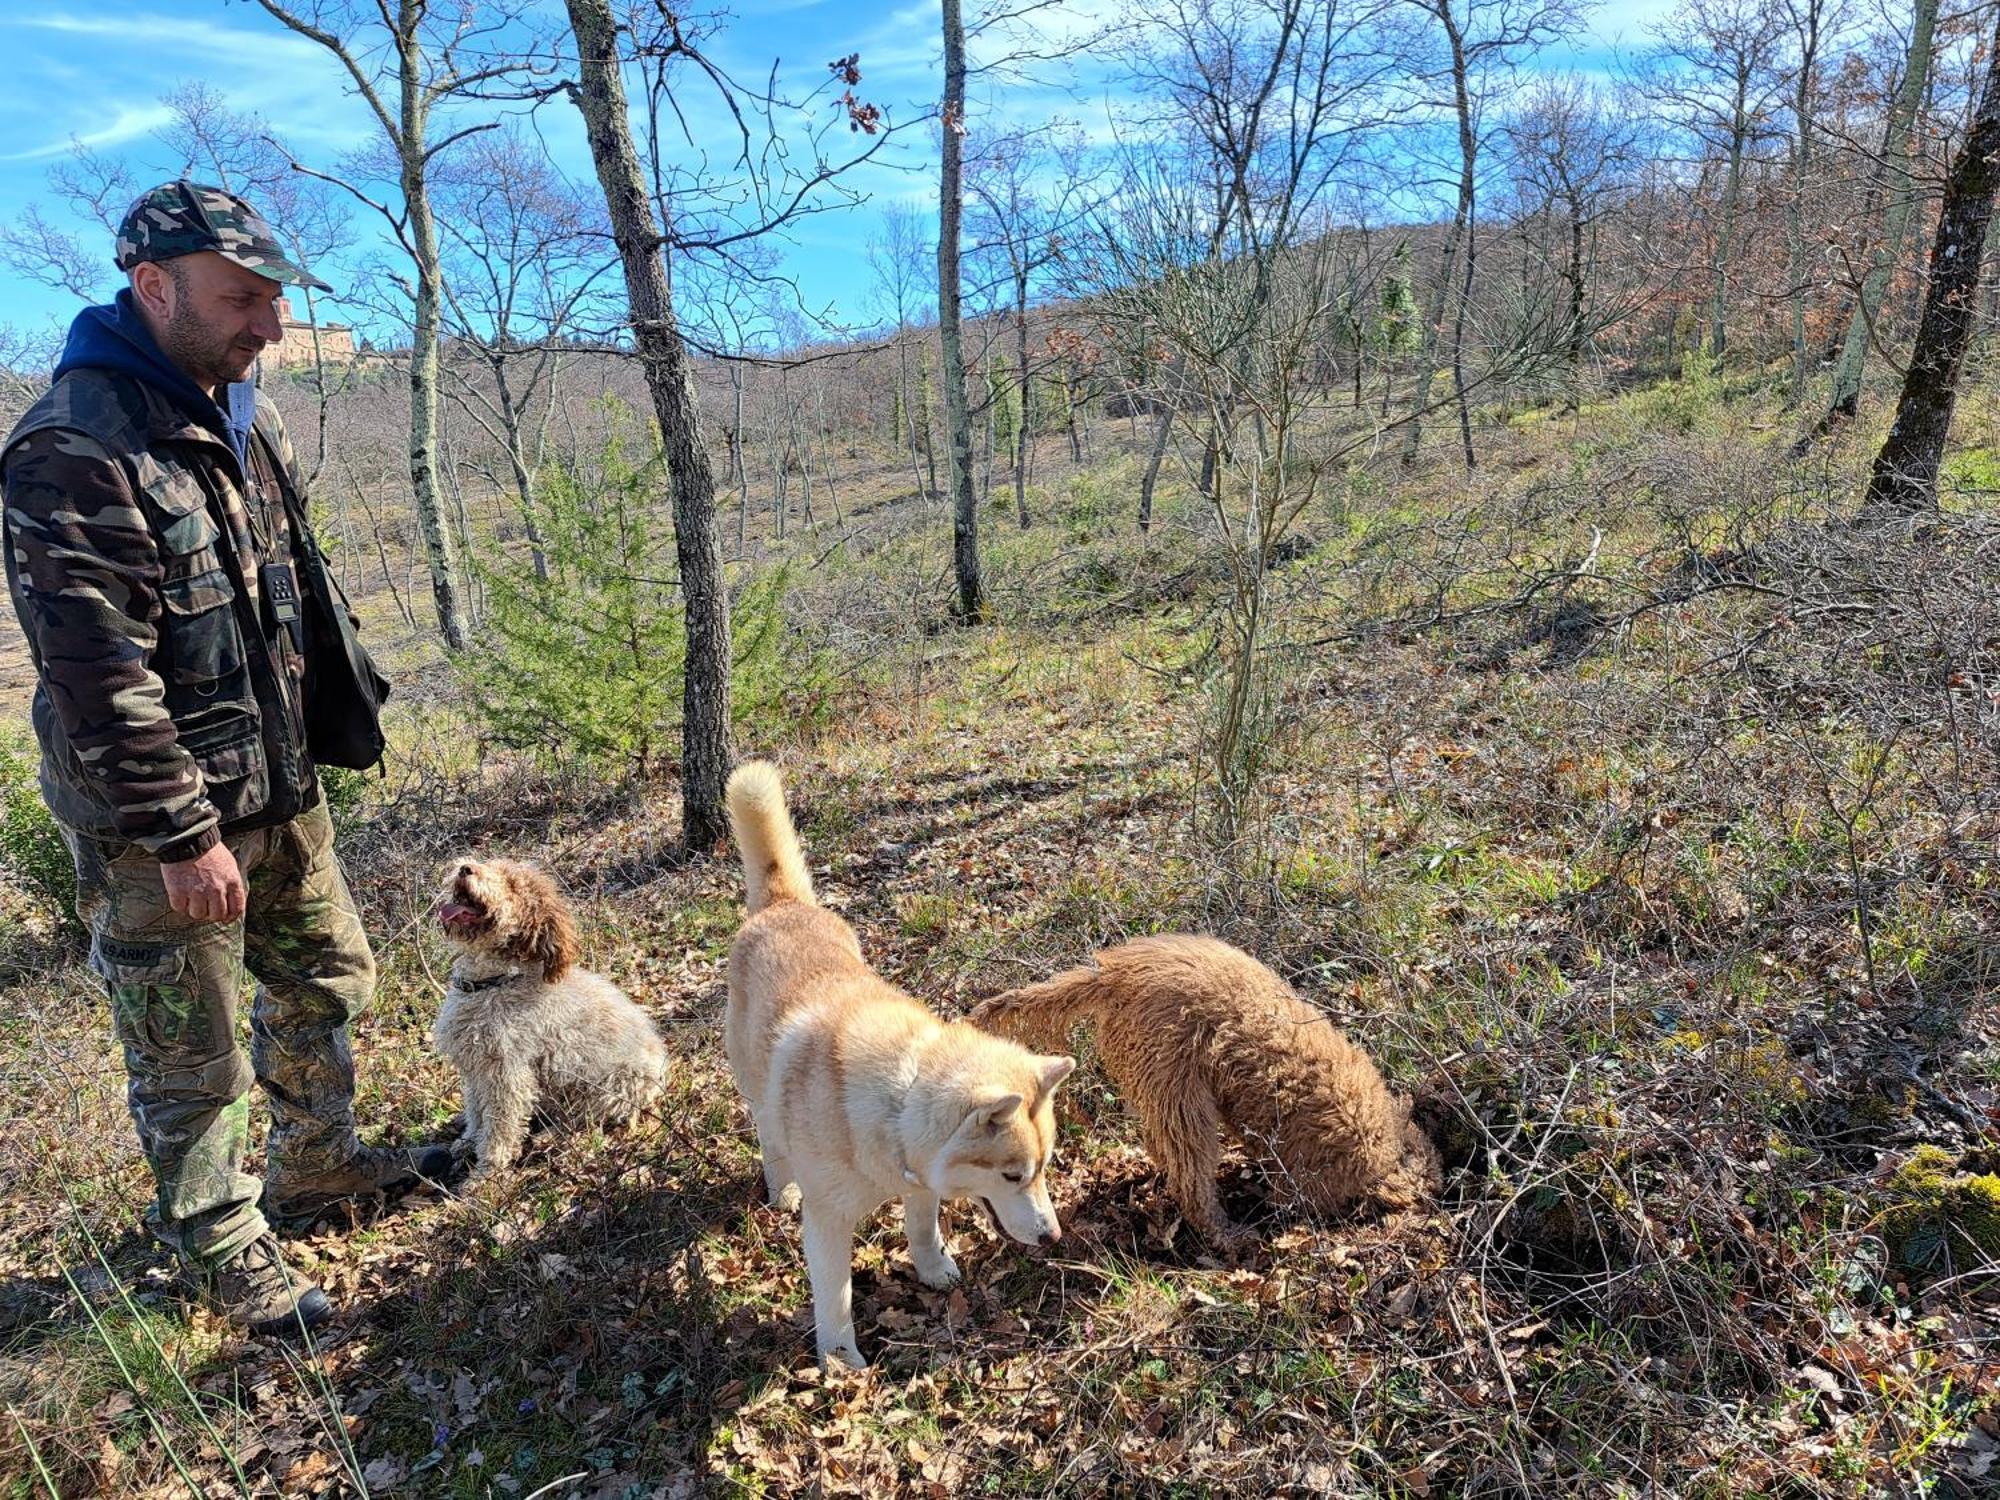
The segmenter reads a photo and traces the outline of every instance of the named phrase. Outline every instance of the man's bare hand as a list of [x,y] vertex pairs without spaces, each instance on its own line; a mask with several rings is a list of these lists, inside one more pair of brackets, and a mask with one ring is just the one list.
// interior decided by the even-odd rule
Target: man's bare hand
[[239,866],[228,846],[220,842],[195,859],[161,864],[162,881],[171,907],[177,913],[198,922],[223,922],[240,918],[245,912],[246,892]]

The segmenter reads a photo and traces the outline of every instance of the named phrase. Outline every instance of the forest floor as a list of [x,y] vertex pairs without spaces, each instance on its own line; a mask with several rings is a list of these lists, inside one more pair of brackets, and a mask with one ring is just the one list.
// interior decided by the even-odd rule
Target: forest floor
[[801,690],[743,728],[737,748],[782,760],[816,882],[882,972],[945,1013],[1141,932],[1208,930],[1257,952],[1371,1050],[1441,1145],[1449,1170],[1439,1203],[1391,1218],[1316,1223],[1289,1214],[1236,1162],[1224,1199],[1260,1229],[1253,1249],[1213,1255],[1181,1221],[1118,1098],[1089,1060],[1067,1095],[1052,1185],[1066,1237],[1046,1254],[1001,1242],[962,1205],[946,1217],[965,1283],[946,1295],[918,1285],[891,1212],[866,1226],[856,1253],[856,1323],[870,1372],[818,1373],[796,1222],[761,1204],[752,1141],[721,1056],[722,963],[741,911],[733,858],[679,858],[672,776],[633,785],[496,752],[427,650],[404,650],[390,775],[341,785],[342,852],[382,966],[378,1001],[354,1031],[364,1135],[389,1142],[431,1139],[458,1107],[456,1082],[427,1044],[448,958],[425,916],[444,860],[463,850],[535,858],[557,875],[581,914],[587,958],[657,1016],[677,1062],[665,1120],[639,1135],[541,1135],[514,1175],[478,1197],[426,1195],[289,1242],[341,1311],[312,1350],[238,1336],[189,1303],[136,1222],[148,1192],[99,995],[77,945],[17,868],[0,924],[0,1492],[10,1496],[1298,1495],[1467,1496],[1990,1494],[2000,1481],[2000,1008],[1994,1005],[1994,547],[1984,519],[1996,413],[1973,402],[1945,517],[1893,536],[1846,529],[1868,436],[1789,463],[1786,425],[1762,393],[1659,388],[1559,417],[1546,410],[1485,413],[1481,469],[1357,467],[1313,503],[1272,586],[1253,787],[1222,834],[1212,777],[1211,641],[1223,564],[1209,524],[1177,485],[1151,538],[1133,533],[1134,459],[1113,450],[1032,490],[1036,525],[1015,529],[997,488],[986,531],[996,622],[940,629],[950,538],[914,501],[851,490],[843,546],[795,578],[785,606]]

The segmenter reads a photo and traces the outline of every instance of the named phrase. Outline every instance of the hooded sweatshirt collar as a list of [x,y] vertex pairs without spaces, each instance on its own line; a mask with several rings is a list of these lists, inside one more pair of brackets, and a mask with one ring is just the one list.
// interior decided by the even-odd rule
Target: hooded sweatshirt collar
[[255,382],[249,379],[233,383],[226,388],[226,406],[220,406],[159,348],[127,288],[119,292],[112,304],[87,306],[73,322],[55,376],[76,368],[107,369],[140,380],[166,397],[189,418],[228,443],[241,465],[247,465],[247,445],[255,413]]

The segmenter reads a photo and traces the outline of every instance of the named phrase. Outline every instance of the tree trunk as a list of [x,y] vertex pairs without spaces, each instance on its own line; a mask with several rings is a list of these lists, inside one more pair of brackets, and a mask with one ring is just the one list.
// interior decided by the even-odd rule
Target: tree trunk
[[1795,7],[1794,18],[1800,23],[1799,56],[1794,76],[1793,111],[1794,121],[1793,188],[1787,214],[1789,291],[1792,329],[1792,372],[1786,407],[1796,407],[1803,400],[1811,366],[1806,337],[1807,248],[1805,227],[1806,197],[1812,160],[1812,122],[1815,105],[1815,87],[1825,0],[1806,0],[1802,17]]
[[775,536],[780,543],[786,538],[787,532],[789,490],[784,451],[779,441],[778,404],[774,399],[768,407],[766,442],[767,459],[771,472],[772,491],[776,522]]
[[2000,164],[2000,30],[1996,30],[1974,119],[1966,141],[1947,178],[1937,231],[1928,263],[1928,282],[1922,315],[1894,421],[1875,463],[1863,511],[1911,512],[1936,508],[1936,483],[1955,402],[1958,379],[1976,318],[1978,285]]
[[[427,82],[421,31],[425,16],[424,0],[401,0],[392,16],[387,0],[378,0],[379,15],[396,53],[398,92],[394,118],[346,39],[272,0],[258,0],[265,10],[283,25],[328,51],[342,64],[379,123],[398,162],[399,185],[405,199],[401,229],[412,255],[415,278],[410,393],[409,459],[413,498],[432,582],[435,616],[448,650],[462,650],[469,640],[459,590],[459,563],[442,510],[437,480],[438,352],[442,282],[435,229],[428,194],[427,172],[433,148],[425,146],[430,106],[445,89]],[[319,358],[315,332],[315,361],[325,413],[324,361]]]
[[1168,444],[1178,403],[1178,358],[1175,364],[1162,373],[1160,384],[1161,404],[1157,425],[1150,444],[1147,461],[1141,482],[1138,526],[1142,534],[1149,533],[1152,520],[1154,495],[1158,476]]
[[930,497],[930,489],[926,482],[917,437],[916,418],[909,392],[906,357],[905,328],[898,327],[898,405],[901,415],[899,439],[907,441],[920,516],[924,513],[923,504]]
[[1352,390],[1352,409],[1358,412],[1363,408],[1363,376],[1365,331],[1361,323],[1350,313],[1348,318],[1353,354],[1353,363],[1351,372]]
[[967,397],[961,325],[960,228],[963,202],[962,163],[967,66],[961,0],[942,0],[945,87],[943,100],[942,159],[940,183],[940,233],[938,245],[939,320],[950,483],[953,495],[954,565],[958,596],[957,614],[961,623],[975,623],[984,618],[988,608],[981,576],[977,532],[978,517],[973,466],[973,442]]
[[686,617],[682,739],[683,844],[691,852],[710,850],[726,836],[724,786],[729,768],[730,626],[716,523],[713,475],[703,441],[691,366],[672,305],[663,245],[630,131],[616,26],[608,0],[565,0],[578,45],[580,83],[571,92],[581,112],[623,269],[635,338],[657,416],[672,498],[678,564]]
[[749,497],[744,445],[744,388],[742,366],[739,361],[730,361],[733,398],[733,423],[730,436],[730,447],[733,476],[738,492],[738,520],[735,552],[740,561],[747,553],[747,518]]
[[1460,300],[1456,264],[1460,242],[1470,220],[1476,188],[1477,138],[1472,121],[1467,64],[1461,35],[1446,0],[1439,0],[1433,11],[1445,29],[1451,52],[1455,107],[1461,154],[1461,174],[1453,219],[1447,229],[1441,253],[1439,278],[1434,303],[1424,322],[1412,414],[1405,433],[1400,462],[1407,466],[1415,462],[1420,448],[1424,413],[1428,407],[1447,310]]
[[493,371],[508,459],[522,511],[523,524],[529,541],[532,561],[538,581],[546,583],[549,575],[545,545],[539,526],[534,489],[534,471],[528,461],[523,431],[523,415],[517,405],[507,378],[504,362],[496,362]]
[[830,447],[824,403],[824,386],[815,375],[812,381],[817,429],[824,485],[838,525],[845,526],[844,516],[837,492],[837,482]]
[[1569,255],[1566,276],[1570,293],[1566,347],[1567,380],[1564,414],[1574,414],[1580,409],[1584,344],[1585,272],[1583,208],[1580,202],[1572,198],[1568,200],[1569,216]]
[[[473,551],[468,512],[460,479],[450,427],[449,406],[440,406],[436,438],[437,468],[443,479],[443,488],[450,504],[450,533],[457,555],[469,558]],[[464,620],[475,630],[484,611],[478,577],[474,574],[466,579],[468,587],[461,598]]]
[[1476,468],[1476,458],[1469,421],[1469,408],[1464,378],[1463,361],[1464,328],[1472,291],[1477,247],[1477,223],[1474,219],[1468,223],[1466,238],[1465,272],[1455,316],[1452,343],[1452,370],[1455,400],[1462,442],[1464,464],[1468,474]]
[[435,617],[448,650],[463,651],[469,640],[460,593],[456,547],[444,515],[437,479],[438,379],[441,279],[439,250],[428,195],[425,109],[421,95],[421,65],[413,27],[398,38],[403,82],[401,93],[400,183],[407,211],[416,280],[410,376],[410,428],[409,451],[412,492],[431,577]]
[[1018,410],[1015,425],[1014,481],[1018,524],[1023,531],[1030,526],[1030,517],[1025,500],[1028,435],[1028,408],[1031,397],[1026,308],[1027,279],[1024,270],[1017,267],[1015,277],[1016,305],[1015,325],[1018,366],[1017,388]]
[[[1785,407],[1791,410],[1803,401],[1809,374],[1810,363],[1806,337],[1806,254],[1804,224],[1804,196],[1809,158],[1809,133],[1802,114],[1797,129],[1794,190],[1787,214],[1788,260],[1787,273],[1791,317],[1792,367]],[[1803,83],[1799,91],[1802,102],[1807,91]]]
[[942,491],[938,481],[932,407],[932,394],[928,356],[928,341],[919,345],[917,401],[913,416],[914,430],[920,439],[927,478],[926,497],[940,497]]
[[1749,128],[1746,100],[1748,80],[1739,77],[1732,121],[1730,152],[1723,194],[1723,222],[1717,248],[1715,283],[1712,299],[1710,355],[1718,367],[1726,350],[1729,264],[1739,203],[1742,166]]
[[786,437],[784,451],[784,461],[787,471],[795,458],[798,463],[801,475],[802,523],[809,527],[816,524],[812,503],[811,446],[801,438],[798,405],[789,393],[789,368],[780,368],[780,400],[786,416]]
[[1938,0],[1915,0],[1912,37],[1903,78],[1894,99],[1885,141],[1884,158],[1888,208],[1882,238],[1873,251],[1846,334],[1824,426],[1830,427],[1855,416],[1873,328],[1903,245],[1915,195],[1911,181],[1912,135],[1929,72]]

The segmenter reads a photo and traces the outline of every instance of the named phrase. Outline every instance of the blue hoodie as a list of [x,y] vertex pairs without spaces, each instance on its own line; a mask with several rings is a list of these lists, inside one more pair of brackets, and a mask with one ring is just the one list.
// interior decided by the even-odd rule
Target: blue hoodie
[[74,320],[61,358],[54,373],[57,379],[72,368],[108,369],[138,379],[164,394],[186,415],[228,442],[242,465],[247,467],[247,446],[255,412],[255,382],[247,379],[228,386],[226,410],[166,356],[154,339],[134,303],[129,288],[118,292],[113,304],[88,306]]

